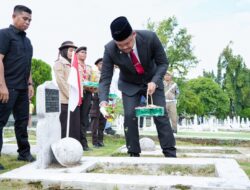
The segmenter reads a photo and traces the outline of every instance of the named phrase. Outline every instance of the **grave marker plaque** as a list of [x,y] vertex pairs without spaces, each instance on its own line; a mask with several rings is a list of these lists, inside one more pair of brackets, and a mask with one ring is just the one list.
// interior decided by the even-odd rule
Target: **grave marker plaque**
[[59,91],[56,89],[45,89],[45,105],[46,113],[55,112],[59,112]]

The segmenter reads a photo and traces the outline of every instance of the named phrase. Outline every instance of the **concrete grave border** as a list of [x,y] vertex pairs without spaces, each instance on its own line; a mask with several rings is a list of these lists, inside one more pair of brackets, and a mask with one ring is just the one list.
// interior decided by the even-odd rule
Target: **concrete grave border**
[[[0,175],[0,180],[9,180],[11,181],[20,180],[26,183],[41,183],[45,189],[46,188],[55,186],[63,189],[70,188],[74,189],[103,190],[108,189],[131,190],[158,189],[156,190],[176,189],[181,186],[187,189],[192,189],[199,190],[197,189],[215,190],[220,189],[229,190],[245,190],[250,189],[250,183],[247,176],[235,160],[231,159],[194,158],[157,158],[143,157],[139,158],[121,157],[83,157],[79,166],[68,168],[58,168],[38,169],[35,167],[35,163],[29,164],[22,167]],[[119,163],[142,164],[155,164],[178,165],[215,165],[217,177],[203,177],[181,176],[173,176],[133,175],[84,173],[92,167],[94,167],[99,163]]]

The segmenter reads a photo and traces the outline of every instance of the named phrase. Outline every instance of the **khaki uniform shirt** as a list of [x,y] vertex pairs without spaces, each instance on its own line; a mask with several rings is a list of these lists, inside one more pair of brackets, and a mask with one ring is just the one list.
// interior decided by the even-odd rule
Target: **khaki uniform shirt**
[[177,84],[175,82],[171,81],[169,82],[163,81],[164,87],[164,89],[166,100],[176,100],[176,98],[177,98],[179,94],[179,90]]
[[54,70],[55,75],[59,90],[61,101],[62,104],[68,104],[69,94],[69,86],[67,82],[69,76],[70,70],[70,62],[64,58],[62,57],[60,57],[55,63],[53,68]]

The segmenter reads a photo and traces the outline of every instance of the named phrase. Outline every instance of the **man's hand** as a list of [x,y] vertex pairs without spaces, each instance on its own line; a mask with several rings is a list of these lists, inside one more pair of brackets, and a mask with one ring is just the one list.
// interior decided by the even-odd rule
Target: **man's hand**
[[29,85],[28,87],[28,91],[29,99],[31,99],[34,95],[34,89],[32,85]]
[[149,95],[151,95],[155,92],[156,88],[156,84],[154,82],[150,82],[149,84],[148,82],[148,86],[147,91]]
[[100,111],[101,113],[104,117],[105,118],[107,119],[109,116],[108,112],[107,112],[106,108],[108,105],[108,103],[104,101],[105,102],[101,102],[100,105]]
[[5,103],[7,103],[9,99],[9,92],[7,86],[4,84],[0,84],[0,102]]

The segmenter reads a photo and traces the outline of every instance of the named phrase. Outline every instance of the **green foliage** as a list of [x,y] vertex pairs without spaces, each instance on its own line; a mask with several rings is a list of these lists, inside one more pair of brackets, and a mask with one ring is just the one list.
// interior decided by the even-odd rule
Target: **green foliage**
[[49,65],[43,61],[38,59],[32,59],[32,77],[34,85],[35,93],[34,97],[32,99],[33,104],[36,105],[36,88],[40,85],[46,81],[52,80],[52,76],[51,69],[50,65]]
[[217,68],[217,76],[216,80],[219,85],[225,90],[231,100],[230,113],[231,116],[236,115],[242,115],[240,116],[247,115],[245,110],[243,113],[242,110],[249,108],[250,108],[250,70],[246,68],[243,59],[240,55],[234,55],[232,50],[230,46],[233,42],[230,42],[223,51],[220,56],[218,61]]
[[214,81],[216,81],[216,75],[215,77],[214,71],[208,72],[204,70],[203,71],[203,77],[210,78]]
[[178,107],[180,113],[194,114],[201,115],[210,116],[208,115],[213,115],[219,118],[225,118],[227,115],[229,111],[229,99],[226,93],[221,89],[219,85],[210,78],[200,77],[199,78],[190,80],[191,81],[186,82],[185,86],[182,91],[180,97]]
[[189,68],[195,66],[198,62],[197,58],[196,57],[193,53],[193,48],[191,45],[192,36],[191,35],[187,33],[187,29],[185,28],[178,28],[178,23],[176,17],[175,18],[174,16],[167,19],[160,21],[159,23],[151,22],[150,19],[148,20],[147,27],[150,30],[156,32],[156,33],[160,40],[167,54],[167,55],[169,62],[169,69],[170,71],[174,71],[178,73],[180,77],[184,77],[187,73]]
[[118,98],[116,102],[115,114],[115,118],[116,117],[120,115],[124,115],[124,111],[123,106],[122,99]]
[[185,115],[186,116],[190,114],[192,115],[195,114],[199,115],[203,115],[204,111],[204,109],[199,97],[193,91],[189,89],[185,89],[185,87],[181,92],[179,97],[178,108],[178,113],[181,113]]
[[240,112],[240,116],[246,118],[250,118],[250,108],[246,108],[244,109]]

